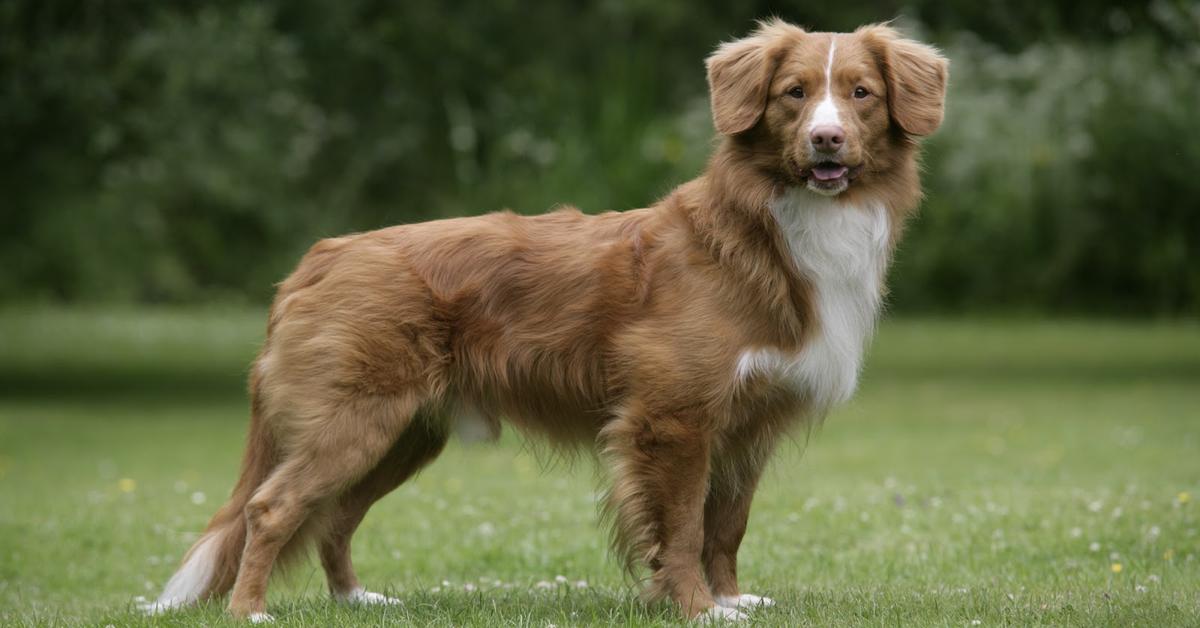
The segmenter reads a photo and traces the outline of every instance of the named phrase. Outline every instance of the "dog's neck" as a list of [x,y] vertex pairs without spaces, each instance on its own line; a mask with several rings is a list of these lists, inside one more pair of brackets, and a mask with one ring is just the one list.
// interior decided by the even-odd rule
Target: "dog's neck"
[[[697,181],[703,181],[708,201],[714,211],[720,211],[737,218],[751,217],[751,222],[761,221],[772,202],[792,188],[804,185],[779,169],[778,152],[782,149],[761,136],[724,137],[711,157],[705,171]],[[898,134],[887,141],[892,143],[887,163],[876,162],[853,183],[850,189],[836,197],[836,202],[852,206],[883,205],[893,226],[892,245],[901,228],[918,206],[922,197],[919,172],[919,145],[911,138]],[[821,196],[813,194],[813,204],[826,203]]]
[[773,157],[754,151],[748,143],[726,138],[715,152],[704,174],[678,189],[663,205],[679,212],[688,223],[697,241],[738,283],[756,286],[756,293],[746,295],[747,300],[770,311],[772,319],[783,326],[780,331],[784,343],[799,342],[811,327],[817,313],[810,296],[818,279],[796,259],[796,247],[810,244],[794,242],[796,234],[779,220],[780,203],[786,203],[788,212],[814,212],[844,209],[864,209],[885,214],[886,241],[880,254],[885,267],[905,219],[920,199],[915,160],[903,161],[914,165],[868,178],[858,193],[829,198],[807,191],[781,173],[772,170]]
[[787,186],[783,174],[773,170],[772,160],[753,149],[752,145],[733,138],[725,138],[711,158],[701,178],[705,181],[710,202],[721,211],[760,218],[775,198],[784,192]]
[[[774,202],[803,184],[778,169],[777,147],[768,146],[764,152],[761,139],[726,137],[720,143],[701,176],[676,190],[677,204],[684,209],[698,234],[720,258],[727,257],[726,247],[745,240],[774,239],[777,249],[784,243],[777,238],[778,226],[770,208]],[[887,214],[889,226],[888,250],[894,247],[908,219],[914,212],[922,197],[919,178],[918,145],[910,139],[898,137],[891,140],[896,143],[891,152],[896,157],[887,164],[876,164],[878,169],[864,173],[849,190],[832,199],[812,193],[792,198],[809,199],[813,206],[835,204],[858,207],[881,206]]]

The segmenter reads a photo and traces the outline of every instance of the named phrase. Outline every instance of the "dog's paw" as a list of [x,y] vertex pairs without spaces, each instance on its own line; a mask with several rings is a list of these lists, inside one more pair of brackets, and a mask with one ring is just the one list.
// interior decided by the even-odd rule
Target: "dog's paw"
[[739,622],[748,620],[749,616],[734,608],[717,605],[705,610],[698,615],[696,619],[698,622],[707,624],[712,623]]
[[742,594],[738,596],[716,596],[715,601],[719,606],[729,608],[740,608],[769,607],[774,605],[775,601],[771,598],[759,596],[751,594]]
[[263,612],[259,612],[255,613],[252,613],[246,617],[250,623],[258,624],[267,623],[271,623],[275,621],[275,618],[270,614]]
[[360,588],[356,588],[348,592],[334,595],[336,600],[343,603],[370,605],[396,605],[403,604],[401,600],[381,594],[373,592]]

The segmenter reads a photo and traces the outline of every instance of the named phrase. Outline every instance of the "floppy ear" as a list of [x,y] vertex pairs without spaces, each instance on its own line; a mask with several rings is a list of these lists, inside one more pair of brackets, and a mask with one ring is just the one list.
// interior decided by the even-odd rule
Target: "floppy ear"
[[749,37],[723,44],[706,60],[707,73],[714,124],[717,131],[725,135],[734,135],[747,131],[756,125],[765,110],[769,85],[778,61],[781,34],[788,29],[803,32],[796,28],[778,21],[764,23]]
[[949,62],[935,48],[903,37],[898,31],[886,26],[869,26],[869,34],[876,39],[887,85],[889,110],[892,118],[904,131],[912,135],[925,136],[932,134],[942,123]]

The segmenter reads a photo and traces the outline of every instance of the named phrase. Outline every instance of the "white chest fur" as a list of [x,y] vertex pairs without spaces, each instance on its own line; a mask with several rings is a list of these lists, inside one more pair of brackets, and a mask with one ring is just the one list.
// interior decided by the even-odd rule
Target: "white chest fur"
[[800,189],[793,189],[775,200],[770,207],[787,241],[797,270],[812,283],[816,328],[798,352],[786,353],[770,347],[747,348],[739,357],[735,374],[740,380],[755,374],[765,374],[804,393],[814,411],[821,412],[850,398],[856,386],[865,348],[873,333],[881,301],[882,278],[888,259],[889,226],[887,212],[880,204],[860,207],[843,205]]

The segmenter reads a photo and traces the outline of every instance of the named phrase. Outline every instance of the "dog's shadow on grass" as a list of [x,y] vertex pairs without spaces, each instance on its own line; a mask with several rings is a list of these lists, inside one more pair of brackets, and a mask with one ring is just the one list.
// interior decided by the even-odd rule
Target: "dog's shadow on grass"
[[[558,589],[485,589],[473,591],[417,590],[383,592],[402,601],[396,605],[350,605],[335,602],[323,596],[288,597],[270,601],[267,611],[275,619],[271,626],[372,626],[379,625],[418,626],[534,626],[621,625],[653,626],[686,625],[669,603],[645,605],[633,591],[597,588],[577,589],[563,587]],[[237,620],[227,613],[225,599],[200,604],[194,607],[152,616],[145,615],[133,604],[100,620],[99,625],[128,626],[244,626],[250,623]]]

